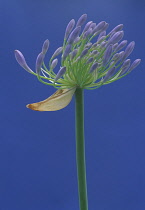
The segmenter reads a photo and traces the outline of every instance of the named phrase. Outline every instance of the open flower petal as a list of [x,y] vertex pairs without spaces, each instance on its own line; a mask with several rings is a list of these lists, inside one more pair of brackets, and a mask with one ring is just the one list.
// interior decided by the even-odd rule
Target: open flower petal
[[55,111],[65,108],[70,102],[76,89],[77,88],[73,88],[71,89],[60,89],[58,90],[52,95],[48,98],[42,101],[35,103],[26,105],[28,106],[26,107],[36,111]]

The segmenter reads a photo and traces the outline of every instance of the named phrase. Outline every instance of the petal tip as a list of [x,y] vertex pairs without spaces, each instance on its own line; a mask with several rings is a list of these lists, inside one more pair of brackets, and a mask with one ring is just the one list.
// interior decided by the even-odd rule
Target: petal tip
[[34,105],[36,104],[27,104],[26,107],[32,110],[39,111],[41,111],[36,108],[38,107]]

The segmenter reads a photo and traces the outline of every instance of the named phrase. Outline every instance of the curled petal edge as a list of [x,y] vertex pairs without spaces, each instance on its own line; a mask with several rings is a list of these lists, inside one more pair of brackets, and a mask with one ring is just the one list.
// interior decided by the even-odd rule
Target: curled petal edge
[[71,88],[73,89],[60,89],[58,90],[52,95],[48,98],[42,101],[36,103],[30,104],[29,103],[26,107],[36,111],[55,111],[65,108],[70,102],[75,92],[76,88]]

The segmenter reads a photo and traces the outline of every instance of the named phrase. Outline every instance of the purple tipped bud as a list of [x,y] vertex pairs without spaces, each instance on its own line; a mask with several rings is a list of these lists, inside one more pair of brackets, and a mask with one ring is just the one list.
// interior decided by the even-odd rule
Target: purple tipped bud
[[103,27],[98,31],[97,31],[93,34],[96,36],[101,33],[101,32],[106,31],[107,27],[108,29],[109,24],[107,23],[105,23],[104,27]]
[[116,52],[119,51],[126,46],[127,42],[127,40],[122,41],[120,44],[119,44],[115,50]]
[[124,51],[122,51],[118,54],[120,55],[120,59],[122,59],[124,54]]
[[130,59],[127,59],[123,64],[121,68],[122,69],[120,75],[124,74],[128,69],[130,65]]
[[34,72],[28,67],[28,66],[23,55],[19,50],[15,50],[15,57],[20,66],[24,68],[24,69],[30,73]]
[[58,59],[54,59],[51,64],[50,68],[53,69],[55,68],[58,62]]
[[58,56],[62,51],[63,47],[59,47],[54,53],[51,58],[51,60]]
[[92,33],[92,28],[90,28],[84,33],[83,37],[84,39],[91,35]]
[[70,53],[70,58],[73,59],[74,59],[74,58],[76,55],[78,51],[79,50],[75,49]]
[[83,50],[80,56],[80,58],[84,57],[88,52],[88,49],[87,48]]
[[63,60],[65,60],[67,56],[68,56],[71,51],[71,47],[72,47],[69,43],[66,47],[66,48],[63,54]]
[[75,24],[75,20],[73,18],[68,24],[66,28],[65,35],[65,37],[63,38],[67,39],[68,37],[68,36],[72,30]]
[[106,31],[103,31],[103,33],[102,31],[98,37],[97,41],[99,41],[102,36],[106,36]]
[[112,52],[112,45],[109,45],[106,50],[104,54],[103,65],[105,66],[109,60],[111,56]]
[[93,30],[93,34],[101,30],[106,24],[106,22],[105,21],[101,21]]
[[93,50],[91,53],[91,55],[97,55],[98,53],[98,51],[97,50]]
[[120,32],[117,32],[112,36],[108,42],[108,46],[110,44],[114,44],[118,42],[123,38],[124,32],[122,31],[118,31]]
[[79,19],[76,25],[76,28],[78,26],[82,26],[85,22],[87,18],[87,14],[83,14]]
[[97,61],[96,63],[93,64],[90,69],[90,73],[91,73],[95,70],[97,69],[98,65]]
[[104,27],[103,27],[99,30],[99,34],[100,33],[104,31],[106,31],[109,26],[109,24],[107,23],[105,23]]
[[85,26],[83,32],[81,33],[85,33],[89,28],[92,23],[92,21],[89,21]]
[[86,64],[92,63],[94,59],[95,58],[91,57],[87,60]]
[[39,76],[40,73],[42,64],[44,60],[45,55],[41,52],[37,57],[36,62],[36,72]]
[[46,54],[47,51],[49,47],[49,40],[45,40],[45,42],[43,44],[42,49],[42,53],[45,54]]
[[112,77],[115,71],[115,67],[112,67],[107,73],[104,78],[103,81],[104,82],[105,82],[111,77]]
[[126,59],[128,60],[125,60],[122,66],[122,68],[126,66],[130,65],[131,60],[130,59]]
[[90,26],[91,29],[92,27],[92,31],[96,26],[96,23],[92,23]]
[[105,40],[106,36],[102,36],[98,41],[98,45],[99,44],[103,41]]
[[87,47],[89,49],[92,45],[92,43],[90,42],[86,44],[85,47]]
[[132,64],[129,70],[129,72],[130,72],[140,64],[141,60],[142,59],[136,59]]
[[74,44],[78,43],[80,41],[80,37],[78,37],[74,40]]
[[119,24],[121,25],[117,25],[108,35],[110,35],[108,36],[113,35],[111,34],[119,31],[122,30],[123,26],[123,24]]
[[128,68],[129,68],[129,66],[125,66],[121,71],[120,74],[120,76],[127,72]]
[[97,41],[96,43],[93,44],[92,47],[93,48],[97,47],[98,45]]
[[55,80],[53,81],[56,81],[62,77],[66,71],[66,67],[61,67],[56,76]]
[[106,46],[106,41],[104,41],[100,44],[100,48],[105,48]]
[[75,28],[71,33],[68,39],[68,43],[71,44],[73,43],[78,36],[81,30],[81,27],[79,26]]
[[127,47],[125,50],[122,60],[124,61],[132,52],[134,48],[135,44],[135,43],[133,40]]
[[116,53],[112,58],[112,60],[117,61],[120,57],[119,53]]
[[118,48],[118,43],[114,44],[112,47],[113,51],[116,51],[117,46]]

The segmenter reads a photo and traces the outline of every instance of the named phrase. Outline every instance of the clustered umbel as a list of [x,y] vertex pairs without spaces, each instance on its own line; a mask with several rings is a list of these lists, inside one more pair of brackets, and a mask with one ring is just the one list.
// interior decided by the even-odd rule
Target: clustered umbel
[[[36,60],[36,73],[31,70],[27,64],[23,55],[19,50],[15,50],[15,55],[16,59],[21,66],[27,71],[32,74],[37,76],[40,81],[45,84],[54,86],[55,88],[62,89],[76,87],[87,89],[94,89],[100,87],[101,85],[108,84],[117,80],[125,76],[131,72],[135,68],[139,65],[141,60],[137,58],[131,65],[131,60],[127,58],[132,52],[135,45],[134,41],[130,42],[127,46],[127,40],[121,41],[124,35],[123,29],[123,24],[118,25],[112,30],[107,34],[106,31],[109,25],[104,20],[97,24],[90,21],[86,23],[86,24],[83,30],[82,27],[86,21],[88,15],[84,14],[79,18],[75,26],[75,20],[73,19],[69,22],[66,28],[64,39],[63,46],[58,48],[53,54],[49,62],[49,66],[47,68],[44,62],[45,55],[49,47],[49,40],[46,40],[43,45],[41,53],[38,56]],[[61,66],[57,74],[54,71],[58,63],[58,59],[56,57],[61,55]],[[92,39],[98,37],[93,44]],[[124,47],[125,49],[121,51]]]

